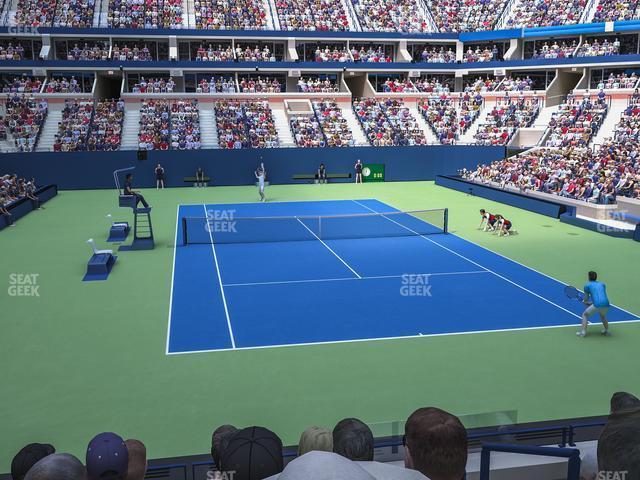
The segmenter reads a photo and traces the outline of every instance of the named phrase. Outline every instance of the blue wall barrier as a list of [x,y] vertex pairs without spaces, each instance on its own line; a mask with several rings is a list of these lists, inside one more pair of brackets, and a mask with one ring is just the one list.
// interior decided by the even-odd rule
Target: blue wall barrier
[[[8,206],[7,210],[12,214],[11,219],[15,222],[35,209],[33,203],[30,199],[24,198],[14,202]],[[36,195],[41,203],[42,204],[57,195],[57,185],[49,185],[40,188],[36,191]],[[9,226],[5,218],[0,216],[0,230],[1,230]]]
[[57,184],[59,189],[81,189],[114,188],[112,171],[136,165],[134,185],[139,188],[155,186],[154,166],[160,162],[166,170],[166,186],[185,186],[184,177],[193,176],[200,165],[214,185],[249,185],[255,182],[254,171],[261,161],[265,163],[269,183],[274,184],[298,183],[291,178],[296,174],[314,173],[321,162],[326,165],[328,173],[352,173],[355,161],[360,158],[363,163],[384,163],[386,181],[434,180],[437,175],[454,175],[461,168],[474,169],[479,163],[488,163],[505,157],[505,147],[448,146],[434,145],[422,147],[391,147],[311,148],[175,151],[149,151],[147,160],[138,161],[136,151],[98,152],[41,152],[0,154],[0,172],[14,173],[27,178],[34,177],[40,183]]
[[566,211],[566,206],[561,204],[538,199],[493,187],[466,181],[459,177],[443,176],[440,175],[436,177],[435,184],[466,193],[520,208],[555,218],[559,218],[561,214]]

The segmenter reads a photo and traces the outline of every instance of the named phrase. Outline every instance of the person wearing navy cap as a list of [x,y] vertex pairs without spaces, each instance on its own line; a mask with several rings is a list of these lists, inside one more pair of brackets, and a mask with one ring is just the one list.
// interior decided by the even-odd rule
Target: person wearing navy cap
[[128,467],[128,451],[125,442],[121,437],[114,433],[109,432],[105,432],[95,436],[89,443],[86,454],[86,466],[89,480],[116,480],[125,479]]

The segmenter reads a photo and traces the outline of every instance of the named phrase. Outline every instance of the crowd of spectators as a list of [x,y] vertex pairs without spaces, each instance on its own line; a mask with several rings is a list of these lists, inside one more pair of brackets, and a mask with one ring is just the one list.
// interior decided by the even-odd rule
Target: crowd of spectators
[[354,45],[350,51],[354,61],[356,62],[371,63],[386,63],[393,62],[393,58],[389,55],[385,53],[384,48],[380,46],[375,47],[370,45],[367,49],[363,46],[357,49]]
[[495,77],[486,76],[486,78],[482,77],[479,77],[465,83],[464,92],[472,93],[475,92],[490,92],[495,90],[499,83],[499,80]]
[[42,209],[39,199],[36,195],[37,185],[33,177],[29,180],[19,177],[15,174],[5,174],[0,177],[0,218],[2,222],[9,226],[15,226],[12,213],[9,210],[14,203],[20,200],[29,199],[32,203],[33,209]]
[[206,48],[204,44],[200,44],[195,53],[194,60],[197,61],[214,61],[221,62],[234,61],[234,53],[231,45],[224,45],[218,44],[215,49],[210,42]]
[[278,136],[271,110],[267,100],[261,101],[248,101],[244,102],[234,101],[223,101],[215,103],[215,110],[219,144],[220,148],[227,149],[256,148],[277,148],[279,144]]
[[190,100],[182,100],[176,101],[171,104],[170,124],[171,124],[171,149],[176,150],[192,150],[201,148],[198,101],[194,99]]
[[592,22],[597,23],[602,22],[626,20],[631,20],[638,17],[636,13],[638,5],[638,0],[601,0],[597,3],[595,13]]
[[42,86],[42,80],[36,77],[32,77],[25,74],[18,77],[17,76],[10,79],[4,79],[5,83],[2,87],[2,93],[24,93],[28,94],[33,93],[39,93]]
[[569,95],[566,102],[559,106],[558,111],[553,113],[549,123],[550,132],[546,142],[546,146],[553,147],[586,147],[599,129],[608,111],[608,106],[604,94],[601,90],[597,97]]
[[517,188],[522,191],[531,190],[554,194],[569,198],[595,203],[608,204],[615,203],[616,197],[620,196],[640,198],[640,168],[637,143],[627,144],[618,144],[614,142],[607,142],[594,152],[590,149],[569,148],[563,149],[540,149],[486,165],[481,165],[476,170],[465,175],[470,180],[486,182],[496,182],[503,188],[507,186]]
[[426,75],[420,77],[412,80],[411,82],[414,86],[418,92],[426,93],[447,94],[451,93],[451,89],[449,84],[445,81],[440,80],[438,77]]
[[56,7],[52,27],[86,28],[93,27],[93,21],[95,4],[95,0],[56,0]]
[[45,84],[44,93],[82,93],[82,84],[73,76],[69,77],[71,78],[63,77],[57,77],[49,78]]
[[166,78],[152,78],[146,79],[141,76],[138,82],[135,83],[131,89],[132,93],[173,93],[175,87],[175,83],[172,77]]
[[265,45],[265,46],[261,48],[257,45],[253,47],[247,45],[243,49],[242,45],[238,44],[235,50],[236,60],[240,62],[273,62],[277,61],[275,54],[271,51],[269,47]]
[[323,31],[349,31],[349,25],[348,17],[341,0],[276,0],[275,4],[280,24],[282,30]]
[[475,142],[479,145],[506,145],[518,128],[530,126],[538,115],[540,106],[538,98],[530,98],[520,97],[516,98],[506,96],[505,98],[498,100],[495,106],[487,116],[484,124],[479,125],[478,130],[474,136]]
[[194,0],[196,27],[198,29],[227,30],[264,30],[270,27],[268,20],[268,15],[266,11],[262,0]]
[[513,7],[505,26],[506,28],[525,27],[529,28],[547,26],[554,26],[574,24],[578,23],[588,0],[569,0],[560,2],[555,0],[519,0]]
[[335,46],[332,47],[328,46],[323,47],[319,46],[314,50],[314,62],[347,62],[352,60],[346,48],[339,48]]
[[4,124],[13,137],[16,150],[23,152],[29,152],[33,151],[37,142],[39,133],[45,121],[48,110],[48,105],[45,99],[38,101],[31,96],[21,95],[14,93],[6,96]]
[[108,26],[112,28],[154,29],[159,28],[171,29],[172,28],[182,28],[182,0],[111,0],[108,7],[107,20]]
[[51,26],[54,16],[56,0],[20,0],[17,4],[14,20],[15,20],[16,25],[21,26],[44,27]]
[[479,46],[474,49],[470,47],[464,53],[462,59],[463,63],[486,62],[492,61],[499,60],[499,52],[497,46],[493,45],[492,47],[486,46],[483,49]]
[[507,0],[467,0],[463,1],[457,0],[428,0],[427,3],[436,25],[439,31],[444,32],[477,31],[490,30],[494,28],[497,21],[502,14],[507,4]]
[[430,47],[426,46],[421,51],[417,49],[414,50],[413,60],[417,62],[434,63],[454,63],[456,60],[456,52],[450,47],[446,50],[444,46],[434,46]]
[[55,136],[53,147],[54,151],[70,152],[71,151],[83,151],[87,150],[87,143],[93,111],[93,101],[65,100],[65,105],[62,111],[62,116],[61,120],[58,124],[58,130]]
[[323,79],[318,76],[310,76],[306,78],[300,77],[297,83],[298,92],[309,93],[334,93],[339,92],[339,86],[335,77],[332,79],[327,76]]
[[599,90],[605,90],[618,89],[622,88],[627,89],[635,88],[638,82],[639,76],[634,72],[630,74],[624,73],[620,73],[616,74],[612,73],[605,79],[603,79],[597,82],[596,87]]
[[196,88],[196,93],[236,93],[236,85],[234,77],[219,77],[212,77],[207,81],[205,78],[201,79]]
[[91,61],[93,60],[104,61],[108,60],[109,51],[109,47],[102,42],[98,42],[90,44],[87,41],[81,46],[77,43],[67,51],[66,60],[83,61]]
[[96,102],[93,119],[91,126],[91,132],[87,144],[87,150],[92,151],[115,151],[119,149],[121,141],[122,129],[125,111],[125,103],[121,100],[112,99],[110,100],[101,100]]
[[325,135],[327,147],[345,147],[355,145],[352,133],[345,118],[343,117],[341,109],[335,101],[324,100],[326,101],[316,101],[312,102],[315,114],[319,121],[321,128]]
[[383,0],[350,0],[354,7],[357,16],[364,31],[383,32],[423,33],[428,31],[428,26],[425,18],[425,14],[419,6],[419,3],[408,0],[397,0],[392,2]]
[[127,43],[120,44],[115,42],[112,49],[112,59],[118,61],[150,61],[154,60],[149,49],[146,44],[142,44],[142,48],[139,47],[137,43],[134,43],[131,48]]
[[168,150],[170,145],[170,104],[168,100],[143,100],[140,105],[140,116],[139,141],[138,148],[141,150]]
[[583,42],[576,54],[577,57],[599,56],[620,55],[620,42],[617,38],[612,42],[605,38],[601,42],[596,38],[589,43],[588,39]]
[[241,93],[281,93],[283,89],[280,81],[276,78],[271,79],[268,77],[257,76],[253,78],[241,78],[239,82],[239,88]]
[[505,92],[514,91],[522,92],[525,91],[530,91],[534,89],[534,83],[532,79],[528,76],[524,77],[518,77],[506,76],[500,83],[497,89],[499,91],[507,91]]
[[19,41],[15,43],[11,41],[6,42],[4,41],[0,41],[0,60],[12,60],[16,61],[23,60],[25,56],[25,49]]
[[577,47],[577,42],[574,40],[569,44],[563,40],[559,45],[557,41],[555,41],[550,45],[546,42],[538,49],[534,49],[533,53],[531,58],[538,59],[572,58]]
[[482,96],[478,94],[472,97],[467,93],[461,95],[458,99],[443,94],[437,97],[432,97],[428,99],[421,99],[418,104],[418,108],[431,128],[441,144],[452,144],[456,143],[460,136],[465,133],[478,116],[483,101]]
[[398,93],[417,92],[418,90],[411,80],[407,78],[397,77],[399,78],[388,78],[383,82],[377,84],[377,90],[381,92],[388,93]]
[[306,148],[313,147],[322,147],[326,146],[326,142],[318,121],[315,115],[300,115],[290,117],[290,125],[294,140],[297,146]]
[[359,120],[370,143],[374,146],[398,146],[421,145],[426,144],[426,138],[415,118],[411,114],[408,108],[404,106],[403,101],[396,99],[385,99],[378,101],[368,98],[354,101],[353,105],[356,116]]

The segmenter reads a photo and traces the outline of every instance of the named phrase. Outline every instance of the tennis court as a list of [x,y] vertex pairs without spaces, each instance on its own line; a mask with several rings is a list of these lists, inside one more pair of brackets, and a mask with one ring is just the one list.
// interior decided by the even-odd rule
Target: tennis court
[[[578,325],[583,304],[565,297],[561,282],[445,231],[447,214],[442,210],[402,213],[378,200],[358,200],[202,205],[183,205],[178,208],[166,354],[385,339]],[[637,321],[638,316],[614,306],[609,313],[610,322]]]

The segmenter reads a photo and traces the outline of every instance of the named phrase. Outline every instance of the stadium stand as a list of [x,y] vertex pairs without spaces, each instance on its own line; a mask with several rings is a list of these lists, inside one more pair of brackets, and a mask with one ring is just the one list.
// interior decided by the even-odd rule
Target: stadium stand
[[428,5],[439,32],[481,31],[493,29],[501,14],[503,13],[508,2],[505,0],[498,0],[494,2],[475,0],[463,2],[458,0],[428,0]]
[[474,136],[477,144],[482,145],[506,145],[512,137],[519,127],[529,127],[533,122],[538,114],[540,106],[538,98],[512,98],[507,96],[498,100],[496,105],[490,112],[485,119],[485,123],[480,125],[477,132]]
[[61,42],[56,45],[56,52],[57,58],[61,60],[84,61],[90,61],[94,60],[99,61],[105,61],[109,60],[109,47],[103,42],[85,42],[81,44],[77,43],[73,43],[73,46],[67,44],[67,42]]
[[351,61],[351,58],[345,44],[322,44],[305,43],[297,45],[297,52],[301,61],[322,63],[327,62],[344,62]]
[[4,121],[8,131],[13,139],[14,147],[17,151],[26,152],[30,152],[34,150],[37,143],[39,134],[41,129],[44,124],[48,110],[48,105],[45,100],[37,101],[33,96],[19,96],[14,94],[7,96],[5,107],[5,116]]
[[391,3],[378,0],[351,0],[353,4],[357,17],[361,26],[364,31],[389,32],[419,33],[428,31],[424,10],[416,3],[405,0],[401,0]]
[[332,147],[340,147],[355,146],[355,141],[347,121],[342,114],[342,110],[335,101],[314,101],[313,106],[314,112],[320,123],[321,128],[325,136],[327,142],[327,146]]
[[95,0],[56,0],[56,7],[52,27],[88,28],[92,26],[95,7]]
[[221,101],[215,103],[215,114],[217,125],[218,138],[220,143],[220,148],[227,149],[254,148],[275,148],[279,146],[278,134],[274,122],[271,109],[266,100],[261,101],[248,101],[244,102],[234,101]]
[[125,110],[125,105],[123,101],[119,99],[113,99],[96,102],[94,114],[91,127],[91,132],[87,144],[87,150],[92,151],[114,151],[120,148],[121,139]]
[[146,44],[142,42],[141,47],[137,43],[129,44],[125,42],[121,43],[114,41],[111,58],[114,60],[125,61],[150,61],[154,60],[150,50]]
[[418,104],[419,109],[441,144],[454,144],[469,128],[477,118],[483,102],[482,96],[478,95],[473,98],[468,94],[462,95],[456,99],[450,96],[444,94],[438,97],[432,97],[428,99],[421,99]]
[[222,1],[202,0],[195,0],[194,4],[195,8],[195,25],[197,29],[218,30],[261,30],[272,29],[273,27],[264,4],[261,0],[240,0],[232,2],[227,0]]
[[2,89],[3,93],[24,93],[28,94],[39,93],[42,87],[42,79],[31,77],[24,74],[19,77],[15,76],[10,78],[3,79],[3,84]]
[[579,23],[581,17],[587,2],[584,0],[571,0],[564,2],[558,2],[550,0],[517,0],[511,11],[506,24],[509,28],[514,27],[537,27],[567,25]]
[[58,131],[55,136],[55,141],[53,145],[53,150],[66,152],[75,151],[82,151],[87,149],[87,143],[93,112],[93,101],[84,101],[66,100],[64,109],[62,111],[62,118],[58,125]]
[[178,29],[183,27],[182,10],[182,2],[179,0],[151,0],[147,1],[137,0],[110,0],[107,17],[108,27],[117,28],[150,29],[164,28],[167,29],[173,28]]
[[591,98],[587,96],[580,98],[574,95],[569,96],[566,102],[559,106],[558,111],[554,113],[549,123],[549,136],[546,142],[546,146],[553,147],[586,147],[601,125],[608,110],[608,106],[602,91],[598,97]]

